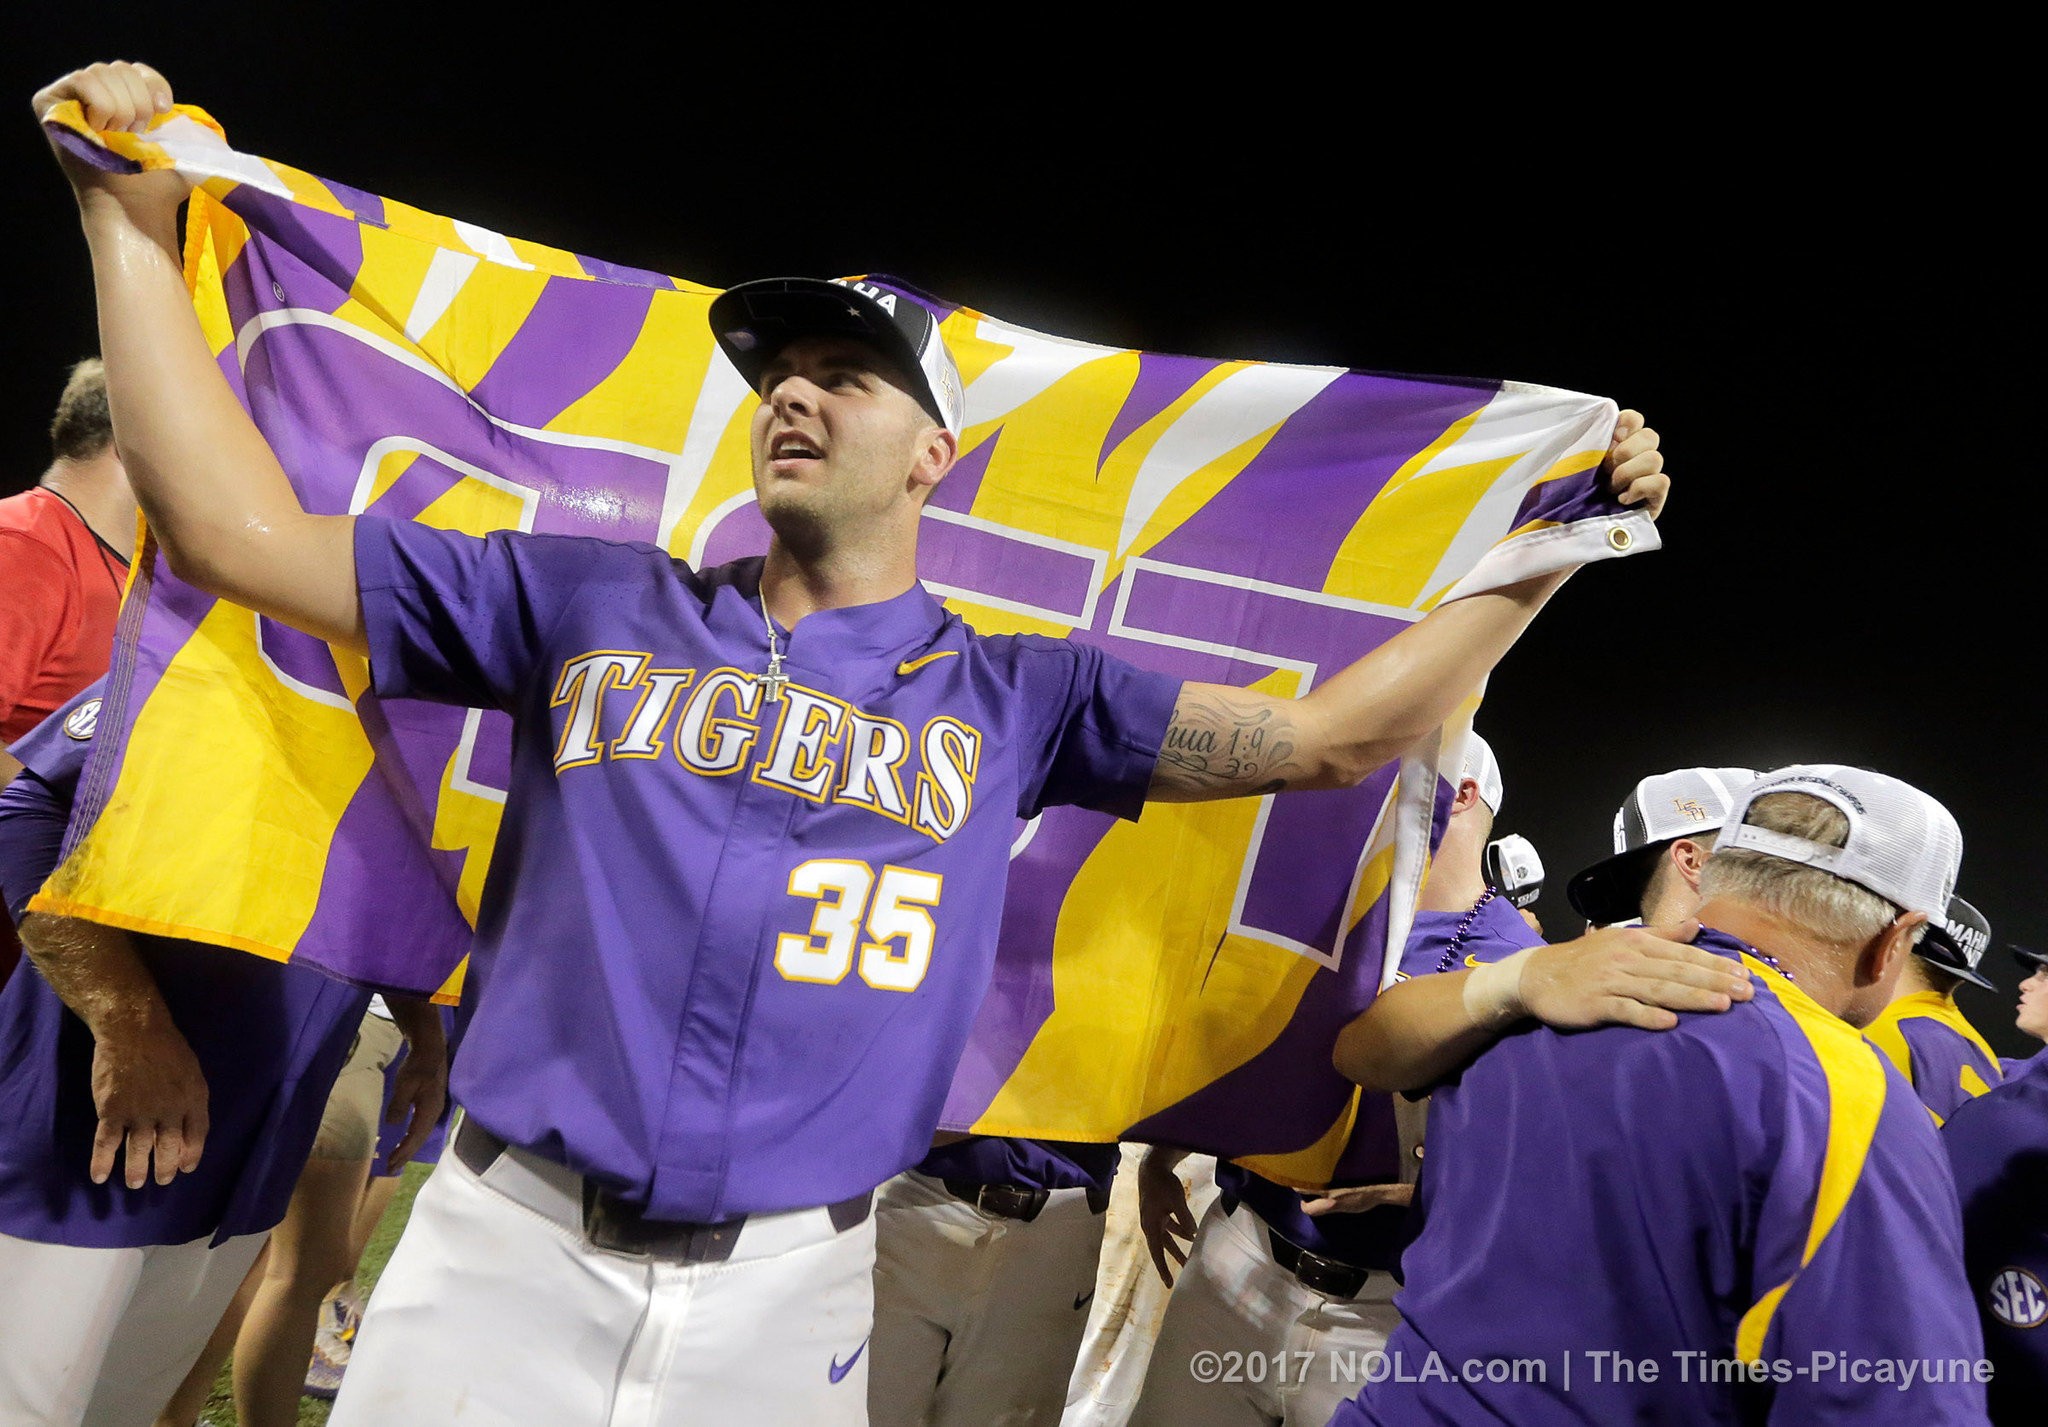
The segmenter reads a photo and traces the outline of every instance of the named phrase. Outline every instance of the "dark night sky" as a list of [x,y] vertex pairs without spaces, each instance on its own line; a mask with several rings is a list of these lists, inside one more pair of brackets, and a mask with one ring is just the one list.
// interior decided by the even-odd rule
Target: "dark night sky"
[[[1860,93],[1810,73],[1719,70],[1709,91],[1638,71],[1627,36],[1566,36],[1585,81],[1569,86],[1534,37],[1512,72],[1466,57],[1455,30],[1396,59],[1302,32],[1272,41],[1238,34],[1209,56],[1174,62],[1091,38],[1056,50],[1053,36],[1012,37],[1027,61],[918,70],[914,43],[743,20],[728,34],[680,12],[578,43],[554,33],[480,52],[481,11],[435,21],[426,5],[309,17],[236,6],[211,26],[203,4],[154,21],[34,19],[0,65],[16,118],[0,131],[15,236],[0,491],[26,486],[48,458],[43,432],[66,363],[94,347],[85,248],[24,101],[37,86],[78,63],[114,56],[148,59],[225,124],[236,146],[504,232],[721,286],[763,274],[881,271],[1038,330],[1153,350],[1523,379],[1615,396],[1661,429],[1677,483],[1661,553],[1577,576],[1495,675],[1481,720],[1508,778],[1502,828],[1532,837],[1551,871],[1539,912],[1555,934],[1572,925],[1563,880],[1606,850],[1611,811],[1640,775],[1686,764],[1859,763],[1914,781],[1952,808],[1967,840],[1961,887],[2006,939],[2048,944],[2048,912],[2030,864],[2044,791],[2030,664],[2011,655],[2039,646],[2021,575],[2043,508],[2018,420],[2033,392],[2002,333],[2019,313],[2019,237],[1965,101],[1924,89]],[[2006,1053],[2020,1052],[2007,990],[1965,993],[1964,1007]],[[2008,989],[2016,972],[1996,949],[1986,967]]]

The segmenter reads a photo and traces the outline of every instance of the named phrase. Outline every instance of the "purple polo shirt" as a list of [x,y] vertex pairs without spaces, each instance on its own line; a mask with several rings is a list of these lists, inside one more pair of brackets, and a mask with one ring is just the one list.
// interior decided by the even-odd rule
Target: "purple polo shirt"
[[1997,1057],[1946,992],[1915,992],[1895,999],[1863,1033],[1905,1075],[1938,1123],[1944,1122],[1958,1107],[2002,1081],[2004,1073]]
[[[1686,1015],[1668,1032],[1611,1027],[1570,1034],[1535,1025],[1508,1035],[1434,1092],[1425,1165],[1386,1376],[1338,1412],[1334,1424],[1730,1422],[1982,1423],[1985,1393],[1973,1374],[1983,1342],[1962,1270],[1960,1214],[1935,1127],[1903,1078],[1858,1035],[1732,937],[1707,929],[1695,944],[1747,965],[1757,994],[1723,1014]],[[1762,1364],[1763,1382],[1731,1381],[1737,1357]],[[1902,1364],[1913,1364],[1914,1385],[1901,1391]]]
[[496,1135],[589,1176],[659,1219],[706,1222],[837,1201],[867,1190],[923,1159],[991,970],[1016,819],[1058,802],[1137,816],[1180,684],[1067,640],[979,636],[918,586],[889,601],[812,614],[781,638],[790,688],[773,701],[758,678],[768,663],[756,559],[700,573],[648,546],[556,535],[463,535],[364,517],[356,523],[357,570],[378,693],[504,710],[514,723],[509,799],[481,902],[467,994],[476,1000],[453,1085],[457,1100]]
[[2000,1424],[2038,1424],[2048,1397],[2048,1050],[2014,1066],[2004,1082],[1958,1108],[1941,1130],[1962,1208],[1966,1273],[1981,1314],[1987,1353],[1995,1367],[1988,1395],[1993,1420]]
[[1547,944],[1543,938],[1530,927],[1519,911],[1505,896],[1493,895],[1469,909],[1454,912],[1417,911],[1401,956],[1396,979],[1404,979],[1503,960],[1523,949]]
[[[200,1166],[164,1185],[91,1184],[87,1174],[97,1122],[90,1086],[93,1037],[28,962],[0,990],[0,1233],[34,1241],[95,1248],[177,1244],[212,1235],[214,1241],[271,1229],[282,1217],[316,1135],[323,1109],[368,1004],[369,994],[309,970],[205,945],[137,934],[130,938],[201,1066],[209,1091],[209,1128]],[[0,887],[14,916],[55,867],[75,790],[90,750],[98,682],[49,717],[10,749],[26,768],[0,795]]]

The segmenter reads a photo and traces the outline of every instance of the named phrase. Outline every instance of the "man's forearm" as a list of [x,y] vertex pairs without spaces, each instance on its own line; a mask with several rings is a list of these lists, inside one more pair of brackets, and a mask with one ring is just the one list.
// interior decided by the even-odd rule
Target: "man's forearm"
[[413,1054],[445,1056],[447,1049],[445,1032],[440,1011],[427,1000],[387,995],[386,1002],[394,1023],[409,1044]]
[[96,1038],[175,1028],[159,988],[125,933],[119,929],[68,917],[32,913],[21,921],[20,937],[25,953],[58,996],[91,1030]]
[[1388,987],[1340,1033],[1332,1057],[1337,1071],[1371,1091],[1398,1092],[1423,1090],[1472,1059],[1494,1041],[1503,1029],[1499,1023],[1481,1024],[1466,1004],[1465,990],[1472,971],[1454,970],[1414,978]]
[[1566,569],[1443,605],[1311,691],[1301,702],[1316,754],[1309,777],[1294,787],[1349,787],[1408,750],[1447,720],[1485,679],[1571,572]]
[[1442,606],[1297,700],[1234,687],[1191,681],[1182,686],[1146,796],[1153,801],[1186,802],[1310,789],[1351,787],[1408,750],[1445,721],[1472,694],[1568,574],[1565,570]]

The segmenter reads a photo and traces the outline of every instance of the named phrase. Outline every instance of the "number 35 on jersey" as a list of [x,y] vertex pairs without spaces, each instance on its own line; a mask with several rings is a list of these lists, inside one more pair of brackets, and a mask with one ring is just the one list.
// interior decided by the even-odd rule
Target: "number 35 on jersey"
[[903,992],[915,991],[929,969],[936,929],[929,910],[939,906],[943,875],[892,865],[877,870],[864,861],[820,857],[800,863],[789,875],[787,890],[791,896],[813,900],[817,904],[807,933],[783,933],[777,938],[774,965],[784,979],[836,986],[857,966],[861,979],[876,989]]

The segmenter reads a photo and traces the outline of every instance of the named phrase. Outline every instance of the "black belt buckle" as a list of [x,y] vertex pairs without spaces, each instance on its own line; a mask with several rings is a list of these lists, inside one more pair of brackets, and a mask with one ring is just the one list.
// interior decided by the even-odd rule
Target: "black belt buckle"
[[592,1247],[610,1252],[680,1263],[720,1263],[730,1258],[745,1222],[744,1216],[726,1222],[711,1224],[648,1219],[640,1209],[601,1189],[586,1177],[583,1188],[583,1223],[586,1239]]
[[1002,1184],[981,1184],[969,1181],[947,1179],[943,1181],[948,1191],[982,1211],[995,1216],[1026,1223],[1036,1219],[1051,1196],[1049,1190]]
[[1325,1257],[1303,1249],[1269,1228],[1268,1233],[1275,1261],[1305,1287],[1331,1298],[1355,1299],[1370,1278],[1371,1270]]

